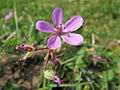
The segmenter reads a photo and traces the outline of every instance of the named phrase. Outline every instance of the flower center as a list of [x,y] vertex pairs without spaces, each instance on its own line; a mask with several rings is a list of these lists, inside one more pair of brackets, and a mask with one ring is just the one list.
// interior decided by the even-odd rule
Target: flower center
[[56,33],[59,37],[62,33],[63,25],[61,23],[56,29]]

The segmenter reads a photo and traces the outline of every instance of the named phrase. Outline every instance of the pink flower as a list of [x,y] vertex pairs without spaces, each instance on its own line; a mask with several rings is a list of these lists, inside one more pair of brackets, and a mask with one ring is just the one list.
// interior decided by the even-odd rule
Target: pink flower
[[[60,37],[67,43],[73,45],[79,45],[83,42],[83,38],[82,35],[73,33],[69,33],[74,31],[76,30],[82,26],[83,22],[83,18],[80,16],[76,16],[67,21],[63,26],[63,16],[62,9],[60,8],[55,8],[52,14],[52,19],[55,26],[55,28],[51,27],[53,26],[47,22],[43,21],[37,21],[36,24],[36,29],[42,32],[48,33],[52,33],[56,34],[52,36],[48,39],[47,46],[49,49],[55,49],[60,48],[61,44],[61,40]],[[64,34],[65,32],[70,32],[65,34]]]
[[60,85],[62,82],[58,76],[53,76],[54,80],[54,82]]
[[4,18],[7,20],[11,18],[13,15],[12,11],[11,13],[10,11]]

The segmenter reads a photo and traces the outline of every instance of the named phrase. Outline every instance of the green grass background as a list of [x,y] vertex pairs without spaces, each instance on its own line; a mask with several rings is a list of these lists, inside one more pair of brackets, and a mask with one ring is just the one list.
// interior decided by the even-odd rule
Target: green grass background
[[[47,21],[52,24],[52,20],[51,18],[52,12],[54,8],[62,8],[64,15],[64,23],[69,19],[74,16],[78,15],[82,16],[84,20],[84,24],[81,29],[77,30],[76,33],[79,33],[83,35],[85,42],[84,44],[79,47],[70,46],[65,43],[64,44],[61,48],[61,50],[64,55],[63,61],[66,61],[71,59],[72,58],[76,57],[75,61],[68,63],[68,68],[69,66],[72,70],[74,68],[69,65],[73,65],[77,67],[75,68],[84,67],[89,69],[88,65],[93,62],[88,58],[92,55],[91,52],[86,52],[85,49],[88,48],[95,48],[98,55],[103,57],[110,61],[111,62],[115,64],[111,65],[110,65],[98,63],[98,65],[100,69],[104,67],[103,71],[102,72],[96,71],[94,72],[98,75],[102,75],[102,78],[91,76],[90,77],[96,81],[94,85],[95,90],[99,90],[97,89],[104,90],[115,90],[120,89],[120,77],[117,76],[120,75],[120,0],[14,0],[4,0],[0,0],[0,53],[1,55],[6,54],[14,54],[16,45],[20,45],[23,40],[23,37],[26,36],[30,39],[31,42],[35,42],[36,43],[41,47],[45,45],[46,45],[46,40],[43,40],[46,38],[50,36],[50,34],[43,33],[36,30],[35,27],[35,23],[38,19],[39,20]],[[4,20],[4,16],[10,11],[14,12],[14,16],[10,19],[8,20]],[[9,39],[9,35],[10,37],[14,31],[18,34]],[[95,41],[95,45],[92,41],[92,36],[94,36]],[[80,63],[83,65],[80,65],[76,66],[76,63]],[[67,50],[63,50],[65,48]],[[79,78],[79,75],[77,72],[78,76]],[[80,81],[80,77],[79,80],[77,81]]]

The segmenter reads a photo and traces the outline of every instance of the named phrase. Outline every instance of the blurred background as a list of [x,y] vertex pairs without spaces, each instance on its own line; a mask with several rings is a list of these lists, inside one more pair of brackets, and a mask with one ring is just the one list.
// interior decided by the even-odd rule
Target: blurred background
[[[0,0],[0,90],[4,89],[9,90],[19,90],[17,89],[24,90],[30,89],[32,90],[36,89],[40,87],[42,83],[42,79],[40,78],[41,74],[41,68],[43,64],[44,54],[39,55],[35,57],[31,57],[27,62],[19,62],[19,59],[24,52],[19,51],[15,49],[17,45],[21,45],[24,41],[24,36],[28,37],[31,42],[36,43],[39,48],[43,48],[46,44],[47,38],[52,35],[37,31],[35,28],[35,21],[40,20],[46,21],[52,24],[52,12],[54,8],[62,8],[64,16],[64,22],[65,22],[72,17],[78,15],[82,16],[84,20],[84,25],[78,30],[74,33],[79,33],[83,35],[85,43],[79,46],[75,47],[64,43],[62,47],[57,51],[57,57],[59,57],[62,62],[68,61],[65,67],[62,68],[64,72],[61,74],[61,78],[67,83],[76,82],[82,82],[87,81],[86,77],[89,77],[89,79],[94,81],[93,85],[87,85],[80,87],[62,88],[65,90],[75,90],[75,88],[80,88],[77,90],[90,90],[91,86],[95,90],[120,90],[120,0]],[[73,73],[76,70],[74,74],[75,78],[71,80]],[[81,76],[80,72],[84,72]]]

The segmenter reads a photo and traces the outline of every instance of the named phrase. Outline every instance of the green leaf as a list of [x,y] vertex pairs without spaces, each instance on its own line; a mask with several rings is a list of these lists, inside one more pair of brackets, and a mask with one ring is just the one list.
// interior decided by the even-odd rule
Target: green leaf
[[66,83],[58,85],[56,84],[50,84],[50,87],[74,87],[78,86],[87,85],[93,83],[93,81],[89,81],[91,82],[78,83],[70,83],[64,84]]
[[84,52],[85,54],[84,48],[83,48],[79,50],[76,55],[76,61],[74,69],[75,73],[80,67],[85,67],[86,66],[83,60]]
[[114,77],[115,76],[113,71],[111,70],[107,70],[109,71],[104,71],[103,74],[103,80],[104,82],[108,82],[112,80]]
[[90,85],[85,85],[83,90],[90,90]]

